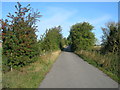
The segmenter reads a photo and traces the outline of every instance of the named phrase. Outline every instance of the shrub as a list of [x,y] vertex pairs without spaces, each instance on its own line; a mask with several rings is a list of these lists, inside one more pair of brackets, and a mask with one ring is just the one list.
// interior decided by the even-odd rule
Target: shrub
[[82,22],[84,23],[78,23],[72,26],[70,30],[70,33],[69,40],[71,40],[72,49],[73,51],[82,50],[87,50],[92,49],[90,48],[94,45],[95,39],[95,37],[93,33],[91,32],[93,28],[94,27],[87,22]]

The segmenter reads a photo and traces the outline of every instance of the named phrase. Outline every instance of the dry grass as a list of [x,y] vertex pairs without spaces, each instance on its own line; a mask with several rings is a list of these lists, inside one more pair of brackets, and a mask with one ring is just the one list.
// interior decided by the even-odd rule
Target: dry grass
[[61,51],[54,51],[56,52],[49,53],[45,55],[40,56],[40,59],[34,63],[30,64],[29,66],[25,66],[25,67],[18,69],[20,70],[15,70],[8,72],[3,75],[3,84],[4,88],[38,88],[40,84],[44,78],[47,73],[50,69],[57,57],[59,56],[60,52]]

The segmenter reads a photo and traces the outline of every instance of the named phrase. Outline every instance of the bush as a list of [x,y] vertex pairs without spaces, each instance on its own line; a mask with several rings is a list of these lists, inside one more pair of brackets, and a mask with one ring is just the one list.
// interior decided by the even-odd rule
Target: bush
[[56,27],[55,27],[45,31],[47,32],[42,36],[40,40],[39,39],[40,51],[41,51],[45,53],[47,51],[52,51],[60,49],[63,47],[62,44],[62,37],[61,30],[62,30],[60,26]]
[[92,48],[90,47],[93,47],[95,41],[95,37],[93,33],[91,32],[93,28],[94,27],[87,22],[82,22],[84,23],[78,23],[72,26],[70,30],[70,33],[69,40],[71,40],[71,44],[72,48],[73,51],[82,50],[88,50]]

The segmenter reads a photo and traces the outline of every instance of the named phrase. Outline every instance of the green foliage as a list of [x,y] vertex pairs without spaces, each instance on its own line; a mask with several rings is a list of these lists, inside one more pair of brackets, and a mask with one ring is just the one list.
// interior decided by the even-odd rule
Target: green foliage
[[19,3],[16,3],[19,5],[15,5],[16,11],[14,15],[13,16],[10,12],[7,17],[10,18],[0,22],[2,22],[2,28],[3,38],[2,36],[3,44],[3,55],[4,56],[8,59],[4,60],[5,59],[3,56],[3,63],[5,65],[7,65],[14,68],[23,66],[28,64],[37,60],[37,58],[36,58],[39,54],[38,44],[37,41],[37,37],[35,33],[37,29],[37,26],[35,24],[37,20],[40,16],[40,12],[32,12],[30,11],[31,9],[30,5],[29,5],[25,7],[21,7],[23,6]]
[[65,48],[65,46],[67,46],[69,42],[68,41],[66,38],[62,38],[60,45],[61,45],[61,49]]
[[39,39],[40,50],[43,52],[50,51],[53,50],[51,51],[56,50],[63,48],[62,47],[62,41],[61,43],[62,37],[61,30],[62,30],[60,26],[56,27],[55,27],[45,31],[47,32],[43,35],[42,34],[40,41]]
[[104,67],[106,70],[111,72],[115,74],[115,75],[119,75],[120,74],[119,70],[120,66],[120,59],[119,61],[120,55],[120,23],[110,22],[107,23],[105,28],[102,28],[103,31],[102,42],[101,54],[105,54],[103,55],[109,58],[109,59],[105,61],[106,65],[103,65],[106,67]]
[[103,34],[102,38],[103,44],[102,42],[103,47],[102,52],[108,53],[106,52],[118,53],[120,44],[120,32],[118,31],[120,31],[118,27],[120,26],[120,24],[118,23],[112,22],[108,22],[105,28],[102,28],[104,36]]
[[59,55],[60,51],[54,51],[56,52],[52,52],[47,54],[40,57],[40,59],[35,62],[30,64],[29,66],[24,66],[26,67],[19,68],[19,70],[14,70],[11,72],[3,73],[2,86],[4,88],[8,88],[8,90],[11,88],[31,88],[33,90],[35,89],[36,90],[35,88],[38,88],[40,84],[45,77],[47,73],[48,73],[56,59]]
[[99,52],[101,51],[95,51],[97,50],[91,51],[81,50],[83,51],[80,51],[74,52],[90,64],[92,64],[94,66],[99,68],[115,80],[119,82],[120,77],[119,76],[120,72],[119,74],[119,69],[117,68],[120,68],[119,62],[120,64],[119,56],[116,54],[111,53],[107,54],[104,54],[104,55]]
[[2,32],[0,30],[0,44],[2,41]]
[[83,50],[81,49],[86,50],[92,49],[90,48],[94,45],[95,39],[95,37],[93,33],[91,32],[93,28],[93,26],[86,22],[82,22],[84,23],[78,23],[72,26],[70,31],[70,35],[68,39],[71,41],[72,45],[72,50],[74,51],[79,50]]

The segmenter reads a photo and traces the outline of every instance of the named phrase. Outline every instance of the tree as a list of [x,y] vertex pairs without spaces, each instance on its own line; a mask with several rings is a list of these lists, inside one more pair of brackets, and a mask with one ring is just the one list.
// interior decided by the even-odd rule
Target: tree
[[72,49],[73,51],[80,50],[87,50],[92,49],[90,48],[94,45],[95,39],[95,37],[93,33],[91,32],[93,28],[94,27],[87,22],[82,22],[84,23],[78,23],[72,26],[70,30],[70,33],[69,40],[71,40]]
[[2,32],[0,30],[0,42],[2,42]]
[[62,37],[61,30],[62,32],[61,26],[57,26],[59,27],[56,27],[46,30],[46,33],[42,35],[41,39],[40,39],[39,43],[41,50],[42,51],[46,51],[57,50],[61,48],[61,43]]
[[120,40],[119,34],[120,36],[119,29],[118,28],[120,24],[118,23],[113,22],[109,22],[107,23],[105,28],[102,28],[103,33],[102,40],[103,44],[102,42],[103,47],[102,51],[105,52],[119,53],[118,52],[119,50]]
[[39,54],[37,39],[37,37],[35,33],[37,30],[36,21],[37,23],[38,18],[40,18],[41,17],[40,12],[32,12],[31,9],[30,4],[25,7],[22,7],[22,6],[18,1],[16,6],[15,4],[16,11],[13,15],[10,13],[6,16],[10,18],[8,19],[0,21],[2,22],[2,30],[3,38],[2,36],[3,44],[3,56],[5,56],[6,58],[7,56],[7,61],[4,62],[4,57],[3,58],[3,62],[5,64],[12,67],[16,67],[23,66],[32,62],[36,61]]
[[61,39],[61,49],[62,49],[69,44],[68,43],[67,37],[66,39],[65,37]]

